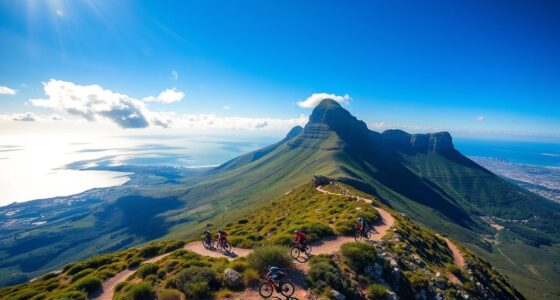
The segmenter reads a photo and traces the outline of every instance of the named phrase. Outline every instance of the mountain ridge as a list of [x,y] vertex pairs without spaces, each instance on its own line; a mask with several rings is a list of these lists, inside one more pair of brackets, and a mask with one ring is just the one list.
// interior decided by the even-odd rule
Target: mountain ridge
[[[122,214],[128,217],[102,221],[111,224],[111,229],[101,235],[89,220],[99,218],[102,214],[86,211],[69,222],[55,221],[18,240],[3,239],[0,243],[2,251],[15,251],[23,244],[45,232],[59,231],[67,237],[77,237],[89,233],[90,240],[46,241],[31,252],[25,252],[13,257],[3,257],[3,267],[11,272],[25,261],[36,258],[45,261],[59,260],[59,267],[64,261],[56,249],[72,245],[74,259],[84,258],[94,253],[118,249],[149,241],[154,238],[140,225],[131,230],[125,220],[136,220],[137,216],[128,214],[127,207],[134,204],[133,198],[143,200],[147,209],[153,208],[153,222],[160,224],[160,237],[177,239],[190,238],[198,234],[208,224],[228,224],[263,207],[318,174],[334,178],[375,196],[385,204],[433,230],[448,235],[490,261],[501,271],[510,277],[515,286],[531,298],[539,299],[543,290],[560,298],[560,290],[551,283],[552,279],[560,279],[560,251],[555,250],[560,243],[560,237],[557,231],[560,213],[559,207],[540,197],[512,185],[473,162],[453,147],[452,138],[448,133],[410,134],[395,129],[381,133],[369,130],[364,122],[360,121],[337,103],[331,100],[319,104],[310,116],[310,121],[304,128],[296,127],[279,142],[233,159],[211,170],[195,174],[147,175],[151,183],[134,187],[138,182],[115,188],[95,203],[95,211],[113,211],[115,216]],[[505,228],[499,234],[481,217],[490,217]],[[159,203],[171,203],[161,211]],[[34,271],[41,270],[41,264],[36,263]],[[537,270],[542,276],[535,275],[530,270]],[[93,250],[78,250],[86,246]],[[139,225],[149,222],[140,219]],[[529,219],[524,223],[514,222]]]

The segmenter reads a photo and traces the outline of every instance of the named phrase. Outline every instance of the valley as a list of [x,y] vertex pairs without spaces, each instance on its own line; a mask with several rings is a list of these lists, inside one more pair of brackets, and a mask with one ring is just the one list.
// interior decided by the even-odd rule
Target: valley
[[[59,269],[69,262],[82,260],[97,254],[108,253],[145,244],[153,240],[193,240],[206,228],[215,229],[222,227],[231,233],[231,243],[238,248],[253,248],[265,241],[274,245],[285,245],[289,238],[289,233],[296,224],[308,224],[313,242],[330,235],[347,235],[354,222],[341,218],[333,220],[329,216],[345,212],[348,220],[365,213],[375,224],[381,213],[370,206],[382,206],[394,216],[402,228],[391,234],[391,244],[375,246],[378,252],[389,248],[397,257],[404,254],[403,262],[413,270],[426,269],[409,258],[418,254],[429,267],[429,275],[446,274],[445,263],[453,263],[453,252],[444,240],[433,233],[438,233],[452,241],[465,256],[464,260],[485,267],[484,259],[509,279],[494,274],[502,286],[500,292],[513,293],[508,281],[528,299],[560,298],[560,291],[554,283],[560,279],[560,237],[557,230],[560,217],[560,205],[510,183],[464,156],[454,148],[450,133],[411,134],[398,130],[390,130],[380,133],[369,130],[367,126],[334,101],[325,99],[314,109],[305,128],[295,127],[279,142],[231,160],[215,168],[195,171],[179,169],[137,169],[128,184],[99,191],[93,190],[82,194],[84,201],[60,200],[66,205],[53,207],[53,213],[39,226],[28,222],[25,211],[32,212],[34,205],[44,205],[46,200],[6,207],[1,221],[10,224],[21,222],[22,226],[3,229],[0,244],[2,284],[7,285],[24,282],[46,272]],[[285,202],[318,174],[334,180],[349,193],[330,185],[306,193],[320,193],[297,201]],[[297,211],[290,223],[274,207],[282,202],[283,211]],[[329,207],[342,196],[353,197],[354,201],[340,204],[345,208]],[[486,267],[472,271],[490,276]],[[407,234],[407,230],[418,233],[423,239]],[[131,171],[124,165],[114,171]],[[320,263],[330,265],[338,263],[327,260]],[[409,240],[404,244],[398,243],[404,238]]]

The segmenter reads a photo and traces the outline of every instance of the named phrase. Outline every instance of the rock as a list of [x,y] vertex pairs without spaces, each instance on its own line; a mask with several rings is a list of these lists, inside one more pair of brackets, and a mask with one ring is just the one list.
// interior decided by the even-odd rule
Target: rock
[[229,287],[236,287],[241,285],[242,281],[242,279],[241,274],[236,271],[232,269],[229,268],[224,271],[224,278],[225,284]]
[[436,278],[439,278],[441,275],[440,271],[439,273],[438,271],[435,275]]
[[339,292],[335,290],[333,290],[331,291],[333,299],[338,300],[344,300],[347,298],[344,295]]

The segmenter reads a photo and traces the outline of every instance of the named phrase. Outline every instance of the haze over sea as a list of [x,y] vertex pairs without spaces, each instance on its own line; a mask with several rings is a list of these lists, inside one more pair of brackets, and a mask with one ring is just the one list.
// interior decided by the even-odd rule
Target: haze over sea
[[[172,136],[125,136],[103,137],[83,139],[78,136],[58,136],[57,138],[40,136],[3,136],[0,147],[0,207],[12,203],[75,194],[93,188],[114,186],[126,183],[130,174],[122,172],[74,169],[70,164],[89,167],[100,165],[122,165],[196,167],[218,165],[230,159],[272,143],[281,138],[277,136],[268,137],[256,136],[228,137],[224,136],[197,136],[176,135]],[[513,163],[560,167],[560,144],[546,143],[481,140],[454,138],[456,147],[467,156],[489,157],[505,159]]]

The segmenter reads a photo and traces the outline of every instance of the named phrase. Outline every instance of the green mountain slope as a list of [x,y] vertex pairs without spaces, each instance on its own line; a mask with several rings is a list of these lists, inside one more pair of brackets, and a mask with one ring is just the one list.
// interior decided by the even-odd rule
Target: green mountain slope
[[[297,290],[295,295],[301,299],[331,299],[335,290],[350,299],[393,299],[396,294],[402,299],[460,299],[525,299],[522,295],[501,275],[488,264],[461,247],[459,251],[464,263],[456,265],[453,251],[445,239],[382,205],[375,199],[370,203],[354,196],[373,198],[340,183],[333,183],[322,187],[326,192],[318,191],[313,184],[307,183],[258,210],[226,226],[231,242],[254,248],[248,256],[230,260],[215,251],[187,250],[194,242],[172,241],[156,242],[141,247],[95,257],[67,265],[59,272],[46,274],[34,281],[0,290],[0,299],[68,299],[82,300],[97,296],[107,296],[114,291],[114,299],[180,299],[261,299],[254,288],[260,283],[264,267],[271,264],[288,268]],[[308,260],[292,260],[286,247],[290,242],[294,228],[307,231],[310,241],[317,241],[313,249],[321,249],[320,241],[339,239],[345,240],[328,254],[314,255]],[[392,219],[391,228],[387,227],[379,237],[368,241],[354,242],[352,238],[339,236],[353,232],[356,218],[361,215],[370,220],[375,228],[383,228],[379,211]],[[227,280],[225,273],[240,277],[237,281]],[[113,290],[105,283],[116,280]],[[218,255],[211,258],[207,254]]]
[[[560,289],[555,283],[560,281],[560,217],[560,206],[506,182],[465,157],[454,149],[451,137],[448,133],[420,134],[411,135],[399,130],[391,130],[380,133],[369,130],[364,122],[360,121],[334,101],[326,99],[314,109],[305,128],[295,128],[280,142],[232,160],[215,169],[196,174],[145,175],[146,180],[132,183],[105,195],[89,209],[75,216],[64,225],[49,225],[33,231],[21,233],[17,242],[11,238],[0,239],[0,257],[4,252],[6,260],[0,269],[15,274],[35,274],[58,267],[66,262],[160,238],[184,239],[195,236],[208,224],[214,227],[237,220],[265,206],[270,202],[306,182],[315,174],[325,175],[350,185],[359,190],[376,196],[385,204],[438,232],[451,236],[488,260],[502,272],[511,278],[513,284],[529,297],[537,299],[544,297],[560,298]],[[64,238],[42,241],[41,246],[30,249],[23,247],[35,238],[53,232],[65,236],[79,236],[84,232],[89,233],[87,240],[70,240]],[[24,257],[57,263],[37,263],[30,268],[24,269]],[[135,199],[142,200],[145,214],[132,213]],[[17,260],[8,255],[21,248]],[[147,224],[157,225],[158,230],[152,230]],[[497,225],[504,227],[499,232],[495,229]],[[104,229],[95,235],[101,224]],[[70,249],[61,252],[65,246]]]

